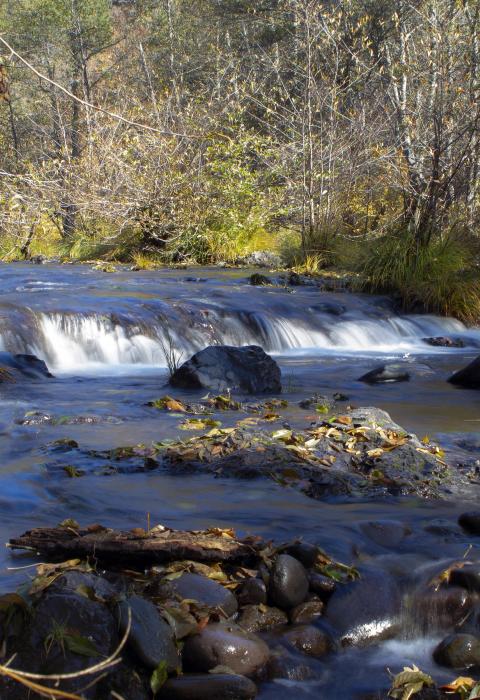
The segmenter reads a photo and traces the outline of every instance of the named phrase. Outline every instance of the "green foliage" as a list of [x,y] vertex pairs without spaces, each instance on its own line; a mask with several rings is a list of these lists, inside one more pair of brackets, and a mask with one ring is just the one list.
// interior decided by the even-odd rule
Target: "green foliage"
[[361,267],[362,279],[361,286],[369,291],[380,292],[394,292],[398,294],[405,309],[418,309],[449,316],[454,316],[467,323],[477,323],[480,316],[480,279],[474,247],[479,245],[472,240],[452,234],[433,240],[428,246],[418,247],[411,234],[403,232],[399,235],[392,235],[379,239],[370,247],[366,247]]

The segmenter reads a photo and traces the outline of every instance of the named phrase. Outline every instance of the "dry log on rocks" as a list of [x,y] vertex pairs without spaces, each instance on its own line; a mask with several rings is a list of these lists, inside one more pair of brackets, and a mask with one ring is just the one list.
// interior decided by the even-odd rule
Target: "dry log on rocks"
[[147,533],[140,529],[123,532],[97,526],[84,529],[62,526],[52,528],[38,528],[28,531],[21,536],[10,540],[8,546],[13,549],[31,549],[51,559],[84,558],[88,557],[118,565],[144,566],[180,560],[190,560],[200,562],[244,562],[256,554],[256,550],[250,541],[239,540],[227,531],[216,528],[205,531],[178,531],[158,526]]

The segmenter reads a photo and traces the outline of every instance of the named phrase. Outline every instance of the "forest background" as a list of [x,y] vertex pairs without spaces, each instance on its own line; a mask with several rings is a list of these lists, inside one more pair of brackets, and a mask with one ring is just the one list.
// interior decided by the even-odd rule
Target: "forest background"
[[311,274],[327,268],[352,271],[361,289],[395,292],[405,307],[450,314],[472,323],[480,321],[480,53],[480,2],[476,0],[1,0],[0,7],[0,257],[5,261],[41,254],[68,260],[102,258],[149,268],[158,264],[240,262],[252,251],[269,250],[279,254],[284,264]]

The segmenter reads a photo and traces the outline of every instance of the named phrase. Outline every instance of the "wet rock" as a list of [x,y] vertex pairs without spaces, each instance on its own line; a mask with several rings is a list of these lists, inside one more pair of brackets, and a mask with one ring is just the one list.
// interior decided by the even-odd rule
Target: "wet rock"
[[361,572],[360,579],[337,588],[331,597],[326,607],[325,620],[338,630],[339,635],[342,645],[366,645],[373,642],[391,638],[398,631],[398,620],[400,608],[400,594],[394,579],[380,570],[364,568]]
[[346,307],[344,305],[332,302],[325,302],[313,305],[309,308],[314,311],[331,315],[335,316],[339,316],[343,315],[346,311]]
[[311,568],[315,564],[320,550],[315,545],[305,542],[296,542],[286,547],[285,552],[299,561],[307,568]]
[[249,278],[249,284],[253,286],[267,286],[272,284],[271,279],[266,276],[259,273],[253,273]]
[[300,286],[305,283],[302,277],[302,276],[295,272],[292,271],[288,273],[287,279],[287,283],[292,286]]
[[471,564],[467,564],[462,568],[456,568],[451,571],[449,578],[449,584],[453,586],[457,586],[467,589],[465,590],[480,592],[480,563]]
[[288,609],[296,606],[304,601],[308,592],[309,584],[306,572],[304,567],[297,559],[287,554],[280,554],[276,559],[270,572],[269,591],[269,595],[273,603],[277,606],[283,609]]
[[461,533],[460,529],[449,520],[440,518],[431,520],[423,529],[427,532],[431,534],[440,536],[445,537],[457,536]]
[[251,680],[242,675],[224,674],[186,674],[169,680],[162,686],[161,693],[162,700],[250,700],[256,696],[257,688]]
[[239,604],[243,606],[248,605],[266,604],[267,600],[267,591],[266,586],[263,580],[259,578],[248,578],[236,589],[236,596]]
[[436,347],[452,347],[461,348],[465,347],[464,342],[460,339],[456,339],[443,336],[438,337],[434,337],[422,338],[423,342]]
[[171,385],[183,388],[205,388],[217,391],[224,391],[228,389],[239,389],[248,393],[254,393],[281,392],[281,373],[278,364],[258,346],[250,346],[238,348],[229,346],[210,346],[196,354],[176,371],[170,379]]
[[433,653],[434,660],[440,665],[456,669],[465,669],[474,666],[480,666],[480,639],[470,634],[452,634],[445,638],[435,649]]
[[199,634],[186,638],[183,650],[184,667],[187,671],[200,672],[206,672],[218,666],[226,666],[235,673],[246,675],[252,675],[265,665],[269,657],[269,650],[265,642],[255,635],[247,632],[237,625],[225,623],[210,624]]
[[451,629],[465,620],[474,607],[474,599],[470,593],[459,587],[449,587],[436,590],[432,588],[421,592],[412,600],[411,612],[414,624],[420,627],[424,634],[433,633],[439,630],[446,630]]
[[270,629],[288,623],[288,618],[286,614],[278,608],[262,605],[248,605],[243,608],[238,619],[238,623],[242,628],[248,632],[255,632]]
[[273,680],[278,678],[287,679],[293,681],[301,681],[312,680],[318,677],[318,673],[309,665],[308,660],[303,661],[293,656],[285,649],[277,649],[271,656],[266,669],[266,674],[269,679]]
[[464,368],[453,374],[448,380],[450,383],[467,388],[478,389],[480,388],[480,356],[479,356]]
[[313,599],[304,602],[292,609],[289,614],[289,619],[292,624],[309,623],[323,614],[324,604],[320,599]]
[[[43,378],[49,378],[53,377],[48,368],[45,362],[34,355],[28,354],[17,354],[13,355],[7,352],[0,352],[0,366],[7,369],[13,378],[13,382],[17,378],[25,377],[34,379]],[[3,381],[0,374],[0,382]]]
[[325,414],[329,412],[334,406],[334,402],[326,396],[316,394],[309,398],[301,400],[298,405],[302,409],[315,411],[320,414]]
[[165,587],[165,591],[169,597],[177,597],[181,599],[192,599],[207,607],[217,609],[223,611],[228,618],[237,612],[238,606],[237,600],[234,594],[229,590],[217,582],[204,576],[193,573],[184,573],[178,578],[168,582]]
[[308,572],[309,586],[311,591],[318,595],[320,599],[324,602],[330,598],[336,587],[336,583],[333,579],[313,571]]
[[378,367],[368,372],[360,377],[359,381],[372,384],[381,383],[389,383],[407,381],[410,379],[410,375],[404,365],[400,364],[386,364]]
[[472,511],[461,514],[458,520],[459,525],[465,530],[470,533],[480,535],[480,511]]
[[160,662],[165,661],[169,672],[174,671],[179,665],[179,659],[171,627],[165,622],[154,604],[138,596],[134,595],[119,604],[119,623],[122,634],[126,631],[128,620],[128,612],[130,607],[132,616],[129,643],[138,658],[146,667],[154,669],[158,666]]
[[411,532],[410,528],[405,524],[401,522],[392,520],[381,520],[360,523],[360,529],[364,535],[377,544],[384,547],[391,548],[397,547]]
[[331,652],[334,648],[334,643],[330,636],[324,631],[312,625],[301,625],[292,628],[283,634],[283,640],[298,651],[309,656],[320,658]]

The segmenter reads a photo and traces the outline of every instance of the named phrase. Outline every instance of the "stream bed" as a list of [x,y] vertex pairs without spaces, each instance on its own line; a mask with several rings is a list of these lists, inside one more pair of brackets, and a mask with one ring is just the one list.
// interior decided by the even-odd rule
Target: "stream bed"
[[[104,273],[86,266],[10,264],[0,268],[0,350],[16,353],[33,353],[45,361],[55,378],[0,385],[0,535],[3,542],[34,526],[52,526],[67,518],[124,529],[146,526],[148,512],[152,522],[182,529],[233,527],[242,535],[253,533],[282,542],[297,536],[317,544],[338,560],[396,574],[405,596],[419,584],[419,571],[436,571],[467,554],[470,561],[480,560],[480,538],[467,535],[457,524],[458,516],[473,504],[413,499],[318,501],[271,481],[229,479],[198,474],[168,474],[158,471],[97,476],[87,470],[83,478],[73,478],[50,467],[61,458],[48,447],[56,440],[72,440],[92,451],[186,436],[179,429],[179,417],[154,410],[146,404],[169,392],[184,402],[198,400],[199,393],[168,389],[164,348],[170,343],[182,359],[211,344],[260,345],[281,365],[286,406],[281,416],[291,426],[306,427],[309,418],[298,402],[313,395],[344,394],[352,406],[375,406],[387,411],[395,422],[421,437],[427,435],[449,453],[480,460],[480,392],[456,388],[445,380],[480,353],[480,329],[468,329],[456,320],[423,315],[399,315],[388,298],[338,292],[323,292],[314,286],[250,286],[247,270],[202,269]],[[317,663],[314,680],[277,679],[260,685],[259,699],[267,700],[303,697],[355,700],[370,698],[390,684],[386,668],[396,672],[413,662],[442,682],[456,675],[434,664],[430,653],[442,636],[434,621],[420,630],[406,613],[396,637],[365,648],[348,648]],[[0,550],[0,585],[2,592],[12,590],[28,576],[29,555]],[[409,382],[370,386],[357,380],[363,373],[387,361],[405,362],[412,377]],[[406,535],[399,540],[374,541],[363,524],[387,519],[404,523]],[[464,348],[431,347],[422,338],[446,335],[464,341]],[[236,417],[219,416],[225,426]]]

